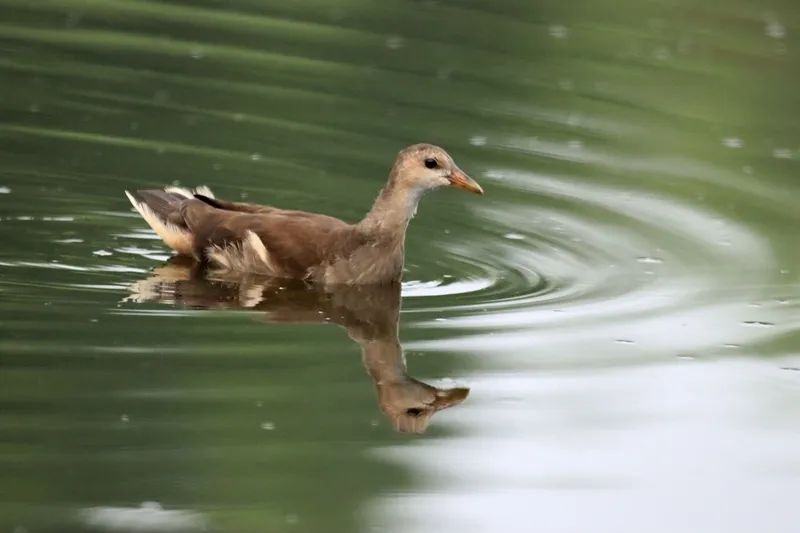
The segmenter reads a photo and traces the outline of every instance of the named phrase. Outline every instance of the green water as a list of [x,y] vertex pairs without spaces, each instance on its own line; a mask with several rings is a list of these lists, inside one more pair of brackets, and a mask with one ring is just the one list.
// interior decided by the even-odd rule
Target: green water
[[[0,0],[0,451],[0,529],[5,531],[426,532],[796,532],[800,519],[800,266],[800,6],[787,0],[703,2],[404,1],[268,2],[253,0]],[[327,294],[275,287],[263,279],[237,283],[199,278],[188,268],[165,263],[170,253],[131,209],[122,190],[172,184],[208,184],[222,197],[317,211],[356,221],[369,208],[398,149],[420,140],[440,144],[487,190],[484,198],[442,190],[425,199],[410,229],[401,310],[396,293]],[[471,389],[449,408],[400,424],[386,404],[416,405],[434,387]],[[388,389],[377,386],[376,367],[400,380]],[[362,358],[361,348],[372,339],[385,348]]]

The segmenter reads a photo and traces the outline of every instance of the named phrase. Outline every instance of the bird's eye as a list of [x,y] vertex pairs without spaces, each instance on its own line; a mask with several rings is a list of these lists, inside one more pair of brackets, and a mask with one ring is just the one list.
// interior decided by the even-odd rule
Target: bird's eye
[[422,412],[422,409],[416,408],[410,408],[406,410],[406,414],[410,416],[415,417],[419,416]]
[[429,159],[425,159],[424,163],[427,169],[435,169],[438,165],[438,164],[436,160],[432,158],[427,158]]

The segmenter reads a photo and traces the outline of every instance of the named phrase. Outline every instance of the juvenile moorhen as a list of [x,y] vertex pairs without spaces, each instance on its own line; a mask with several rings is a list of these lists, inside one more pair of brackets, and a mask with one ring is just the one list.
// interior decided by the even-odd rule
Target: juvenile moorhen
[[444,149],[430,144],[417,144],[406,148],[399,153],[389,175],[388,181],[364,219],[354,225],[326,215],[217,199],[206,186],[194,190],[172,187],[161,190],[142,190],[126,194],[135,208],[167,245],[179,254],[193,257],[213,269],[305,280],[326,285],[357,285],[394,283],[400,281],[404,260],[404,245],[406,229],[424,192],[444,186],[452,186],[482,195],[483,189],[459,168]]

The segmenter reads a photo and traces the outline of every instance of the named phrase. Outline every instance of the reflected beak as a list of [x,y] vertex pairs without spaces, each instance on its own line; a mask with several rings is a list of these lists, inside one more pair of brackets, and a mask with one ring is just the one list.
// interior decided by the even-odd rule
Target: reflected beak
[[433,404],[437,410],[447,408],[458,404],[464,401],[467,397],[470,391],[470,388],[458,387],[459,388],[447,389],[436,389],[436,397]]
[[447,178],[450,182],[451,186],[455,187],[478,194],[484,194],[483,190],[479,184],[459,169],[455,168]]

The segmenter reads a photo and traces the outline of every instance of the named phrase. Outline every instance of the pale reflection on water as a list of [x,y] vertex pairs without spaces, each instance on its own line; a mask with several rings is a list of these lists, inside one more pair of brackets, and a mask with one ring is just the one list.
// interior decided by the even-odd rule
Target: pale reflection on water
[[372,508],[366,521],[387,525],[385,531],[421,532],[441,529],[465,532],[596,531],[673,533],[677,531],[745,533],[756,531],[792,532],[800,516],[796,503],[800,415],[785,413],[800,401],[796,378],[790,372],[750,361],[710,361],[684,360],[675,365],[664,361],[638,367],[563,368],[556,371],[496,374],[474,379],[470,408],[448,419],[461,438],[416,443],[412,454],[403,448],[384,448],[379,456],[412,469],[427,480],[428,491],[421,495],[407,494],[379,499]]
[[192,511],[171,509],[165,510],[156,502],[144,502],[138,507],[94,507],[81,510],[78,514],[78,518],[84,525],[93,530],[113,532],[136,533],[190,533],[204,531],[208,531],[208,522],[201,514]]

